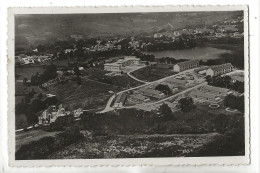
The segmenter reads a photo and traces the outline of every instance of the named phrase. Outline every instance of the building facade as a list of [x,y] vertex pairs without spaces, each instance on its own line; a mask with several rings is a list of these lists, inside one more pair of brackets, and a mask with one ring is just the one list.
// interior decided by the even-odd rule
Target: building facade
[[222,75],[230,72],[233,71],[233,67],[234,68],[232,64],[230,63],[225,63],[227,64],[218,65],[210,67],[206,72],[206,75],[213,76]]
[[126,66],[137,65],[139,65],[140,61],[140,59],[135,56],[125,56],[124,59],[120,59],[117,61],[113,63],[108,63],[104,64],[104,70],[114,72],[118,72],[122,71],[122,68]]
[[178,63],[173,66],[173,70],[176,72],[180,72],[186,70],[194,68],[199,67],[199,60],[189,60],[191,61],[186,61]]
[[114,72],[120,72],[122,69],[122,64],[112,63],[108,63],[104,64],[104,70]]

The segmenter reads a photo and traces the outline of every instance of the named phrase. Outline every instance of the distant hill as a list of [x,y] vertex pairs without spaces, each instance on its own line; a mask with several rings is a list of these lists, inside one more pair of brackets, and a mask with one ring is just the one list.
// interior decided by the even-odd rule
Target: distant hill
[[21,15],[15,15],[15,41],[16,49],[23,49],[29,47],[35,47],[36,45],[53,42],[53,41],[66,39],[74,35],[79,35],[84,38],[89,37],[98,37],[118,35],[133,35],[143,33],[152,33],[162,29],[170,29],[169,22],[173,27],[173,29],[179,29],[184,28],[187,26],[200,26],[213,24],[220,21],[237,16],[242,14],[242,12],[176,12],[166,12],[162,13],[123,13],[101,14],[43,14]]

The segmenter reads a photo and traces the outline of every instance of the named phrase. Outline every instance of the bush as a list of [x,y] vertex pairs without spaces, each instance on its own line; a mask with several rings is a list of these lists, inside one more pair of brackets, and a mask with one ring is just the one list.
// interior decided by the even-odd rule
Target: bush
[[185,97],[187,98],[183,98],[178,101],[180,102],[178,102],[182,112],[189,112],[193,109],[197,107],[195,106],[192,98],[190,97]]

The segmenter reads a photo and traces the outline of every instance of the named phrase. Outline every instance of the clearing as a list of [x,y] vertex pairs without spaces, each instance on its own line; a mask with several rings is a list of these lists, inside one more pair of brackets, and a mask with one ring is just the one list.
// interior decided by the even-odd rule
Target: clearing
[[149,66],[142,68],[135,71],[130,74],[137,78],[144,81],[149,82],[155,81],[165,77],[173,75],[178,73],[172,71],[171,69],[164,68],[160,68],[152,66]]

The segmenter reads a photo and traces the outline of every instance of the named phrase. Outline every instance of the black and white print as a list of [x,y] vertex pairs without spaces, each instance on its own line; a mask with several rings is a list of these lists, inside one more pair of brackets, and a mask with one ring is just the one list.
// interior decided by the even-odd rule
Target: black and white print
[[245,71],[247,71],[245,52],[244,27],[244,10],[230,11],[221,11],[133,12],[117,13],[43,14],[14,14],[14,43],[15,117],[13,122],[15,126],[15,160],[92,159],[139,158],[157,158],[242,156],[246,156],[245,121],[248,105],[244,103],[248,95]]

